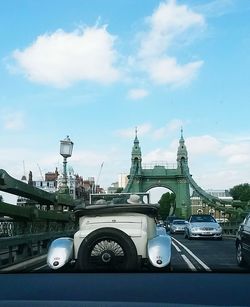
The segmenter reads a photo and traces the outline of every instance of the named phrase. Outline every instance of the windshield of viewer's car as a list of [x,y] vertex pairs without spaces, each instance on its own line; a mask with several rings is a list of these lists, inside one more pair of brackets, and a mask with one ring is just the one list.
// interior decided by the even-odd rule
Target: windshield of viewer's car
[[250,211],[250,123],[249,118],[250,76],[250,0],[127,0],[59,1],[1,0],[0,5],[0,157],[0,273],[25,272],[154,272],[248,272],[250,255],[249,218],[242,223]]

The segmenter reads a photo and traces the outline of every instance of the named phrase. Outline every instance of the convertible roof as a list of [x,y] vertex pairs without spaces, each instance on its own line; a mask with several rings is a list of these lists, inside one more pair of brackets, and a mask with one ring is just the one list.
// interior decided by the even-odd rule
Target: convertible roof
[[158,213],[158,209],[159,207],[155,205],[148,205],[144,204],[140,205],[120,204],[110,204],[106,205],[91,205],[83,208],[79,208],[79,207],[75,209],[75,213],[77,217],[86,216],[90,216],[103,214],[104,215],[108,214],[121,213],[139,213],[147,215],[151,217],[156,217]]

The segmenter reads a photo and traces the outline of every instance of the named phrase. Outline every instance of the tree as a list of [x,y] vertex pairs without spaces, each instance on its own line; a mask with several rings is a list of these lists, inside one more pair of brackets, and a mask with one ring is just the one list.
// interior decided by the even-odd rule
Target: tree
[[160,206],[159,213],[164,221],[168,215],[169,216],[170,209],[173,204],[174,204],[175,200],[175,195],[176,194],[167,192],[162,195],[160,200],[159,202]]
[[234,200],[246,201],[250,201],[250,184],[246,183],[242,184],[237,185],[230,189],[230,193]]

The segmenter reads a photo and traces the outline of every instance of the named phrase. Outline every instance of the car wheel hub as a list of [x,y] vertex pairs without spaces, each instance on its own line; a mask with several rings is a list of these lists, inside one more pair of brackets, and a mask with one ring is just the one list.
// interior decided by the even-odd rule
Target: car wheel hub
[[112,257],[111,253],[109,252],[104,252],[101,256],[102,261],[105,263],[107,263],[111,261]]

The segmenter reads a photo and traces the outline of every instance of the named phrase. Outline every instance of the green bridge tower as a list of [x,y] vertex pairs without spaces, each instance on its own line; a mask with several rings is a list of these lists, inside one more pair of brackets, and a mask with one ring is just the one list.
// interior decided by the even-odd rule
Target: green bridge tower
[[177,168],[170,168],[167,164],[161,165],[163,163],[155,163],[155,165],[150,167],[142,167],[142,155],[136,129],[134,142],[131,155],[131,164],[130,173],[128,176],[128,183],[123,192],[133,193],[146,192],[155,187],[165,187],[174,193],[176,197],[175,212],[177,216],[187,217],[191,212],[190,189],[186,175],[188,168],[188,154],[183,135],[183,131],[181,128],[181,135],[177,152]]

